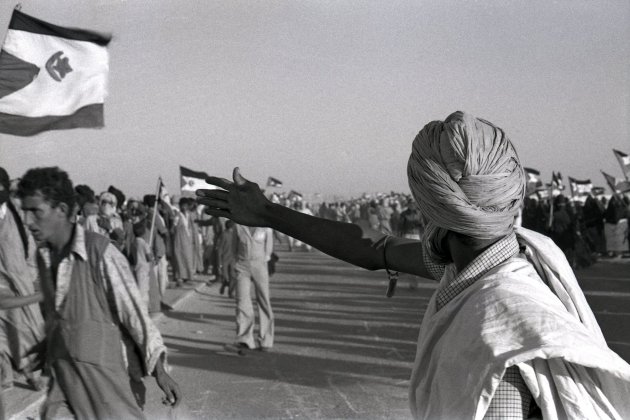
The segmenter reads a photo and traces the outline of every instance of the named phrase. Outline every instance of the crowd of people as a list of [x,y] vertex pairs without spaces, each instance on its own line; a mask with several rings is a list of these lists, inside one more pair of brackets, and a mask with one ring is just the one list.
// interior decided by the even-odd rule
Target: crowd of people
[[[88,185],[75,185],[60,168],[33,168],[12,184],[6,171],[0,168],[0,378],[3,389],[12,386],[15,371],[22,373],[35,390],[44,386],[38,373],[45,368],[49,377],[48,396],[42,410],[43,419],[68,415],[89,418],[141,418],[145,392],[142,377],[154,375],[169,404],[177,405],[181,398],[179,387],[168,374],[166,348],[151,316],[170,308],[163,301],[166,288],[178,288],[205,273],[210,284],[220,283],[220,294],[235,298],[236,326],[235,340],[224,347],[242,354],[247,350],[270,351],[274,341],[274,320],[268,281],[275,268],[274,238],[287,241],[290,250],[327,249],[313,238],[287,228],[250,227],[229,215],[213,214],[213,206],[203,206],[203,200],[190,197],[172,198],[160,188],[158,195],[148,194],[141,198],[128,198],[114,185],[97,195]],[[549,236],[564,253],[572,268],[586,267],[601,258],[627,257],[630,253],[628,225],[630,202],[628,195],[614,194],[608,199],[590,194],[583,200],[570,200],[560,193],[551,200],[538,200],[534,195],[525,198],[514,212],[514,224]],[[395,237],[431,246],[426,239],[435,235],[432,217],[414,195],[393,192],[334,202],[309,203],[299,195],[267,194],[268,201],[293,210],[298,214],[334,222],[350,223],[388,237]],[[435,274],[426,250],[422,270],[402,270],[416,278]],[[255,336],[255,316],[251,296],[252,283],[259,312],[259,326]],[[121,342],[120,352],[105,350],[113,340]],[[3,411],[0,392],[0,419]],[[444,276],[442,268],[436,278]]]
[[[589,193],[579,199],[571,199],[560,192],[551,199],[540,199],[535,192],[524,199],[517,224],[550,237],[563,252],[574,269],[585,268],[602,259],[630,257],[630,230],[627,225],[630,218],[630,193],[616,193],[609,196]],[[368,225],[372,229],[388,234],[411,239],[421,239],[426,222],[422,217],[412,196],[407,194],[392,192],[387,194],[382,193],[366,194],[359,198],[335,202],[324,202],[314,205],[299,198],[273,193],[270,200],[306,214],[315,215],[329,220]],[[302,243],[291,238],[292,243]]]
[[[369,270],[385,270],[390,278],[388,293],[395,285],[398,272],[435,279],[438,283],[421,322],[409,390],[411,413],[417,419],[453,418],[515,419],[536,418],[592,418],[621,419],[630,417],[630,366],[609,348],[573,272],[572,263],[549,237],[519,224],[519,219],[532,215],[524,207],[528,181],[513,144],[501,127],[458,110],[442,121],[430,121],[415,137],[407,166],[409,186],[422,218],[421,240],[400,237],[392,233],[401,223],[393,223],[385,201],[369,200],[362,223],[344,223],[338,220],[360,216],[362,207],[336,204],[319,207],[329,218],[315,217],[266,197],[257,184],[244,178],[236,167],[231,181],[216,175],[206,181],[221,188],[197,190],[198,200],[210,215],[229,218],[239,224],[269,227],[344,261]],[[567,205],[561,197],[549,210],[557,224],[571,220],[561,214]],[[613,227],[619,238],[625,234],[623,224]]]
[[[12,386],[15,372],[22,373],[34,390],[44,387],[41,372],[45,368],[50,379],[48,397],[42,411],[42,418],[56,418],[70,413],[81,418],[139,418],[144,404],[143,376],[153,375],[171,403],[175,406],[181,398],[178,387],[166,371],[166,348],[152,320],[160,311],[173,309],[163,301],[166,288],[179,288],[195,279],[204,278],[211,284],[220,283],[220,293],[235,299],[236,337],[225,349],[241,352],[246,349],[270,350],[274,340],[274,320],[269,290],[269,275],[274,272],[273,233],[270,229],[244,227],[224,218],[207,216],[193,197],[170,197],[164,190],[138,198],[128,198],[114,185],[99,194],[85,184],[75,186],[62,169],[52,167],[33,169],[12,182],[4,169],[0,168],[0,372],[3,390]],[[259,327],[255,336],[255,316],[250,289],[253,282],[259,313]],[[121,353],[105,351],[112,339],[121,341]],[[99,281],[81,284],[84,277]],[[117,402],[115,406],[107,402],[107,396]],[[126,372],[118,371],[118,365],[125,366]],[[0,391],[0,420],[3,412]],[[116,332],[104,324],[116,325]]]
[[615,193],[608,198],[602,195],[598,196],[588,193],[584,200],[572,200],[561,194],[556,195],[552,200],[539,200],[533,197],[525,198],[521,221],[522,226],[549,236],[565,254],[572,267],[576,269],[587,267],[602,258],[622,258],[630,256],[630,232],[628,228],[628,221],[630,217],[630,193],[623,194]]

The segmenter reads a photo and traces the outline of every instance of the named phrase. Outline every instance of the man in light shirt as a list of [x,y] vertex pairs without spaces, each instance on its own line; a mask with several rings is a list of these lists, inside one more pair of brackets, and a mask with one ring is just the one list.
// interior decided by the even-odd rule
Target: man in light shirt
[[[274,334],[274,319],[270,300],[268,262],[271,258],[273,247],[273,230],[266,228],[258,228],[236,225],[235,235],[236,243],[236,261],[235,265],[236,277],[236,301],[237,305],[236,312],[237,335],[235,344],[226,346],[226,350],[236,350],[241,354],[248,349],[257,349],[261,351],[268,351],[273,346]],[[253,281],[259,312],[259,331],[258,338],[254,339],[255,316],[251,298],[251,285]]]
[[[144,417],[130,382],[130,373],[134,366],[132,354],[137,353],[140,357],[140,375],[153,375],[171,405],[177,405],[181,398],[178,386],[165,371],[166,350],[159,332],[149,317],[126,259],[107,237],[97,233],[87,231],[73,221],[75,196],[72,184],[66,172],[54,167],[30,169],[18,184],[18,195],[21,199],[26,225],[40,245],[37,261],[44,301],[47,346],[46,362],[51,375],[47,397],[42,408],[42,419],[65,417],[111,419],[140,418]],[[124,353],[123,338],[125,343],[136,347],[134,351]]]

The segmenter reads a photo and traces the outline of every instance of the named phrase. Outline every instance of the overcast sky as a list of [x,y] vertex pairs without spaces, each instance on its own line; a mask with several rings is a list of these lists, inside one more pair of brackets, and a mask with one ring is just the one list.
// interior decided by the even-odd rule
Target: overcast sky
[[[524,165],[539,169],[546,179],[557,169],[566,177],[591,178],[595,185],[605,185],[600,169],[620,177],[621,171],[610,149],[630,150],[630,1],[615,1],[390,1],[112,1],[20,0],[23,12],[53,23],[111,33],[109,94],[105,104],[105,129],[47,132],[28,139],[0,134],[0,164],[15,178],[31,167],[57,165],[67,170],[76,183],[87,183],[98,193],[112,184],[134,197],[153,191],[157,175],[162,175],[171,192],[179,189],[179,164],[228,178],[236,165],[246,177],[263,184],[269,175],[284,181],[284,190],[356,195],[366,191],[408,191],[405,168],[414,136],[429,121],[443,118],[458,109],[500,125],[514,142]],[[14,2],[0,1],[0,37],[4,37]]]

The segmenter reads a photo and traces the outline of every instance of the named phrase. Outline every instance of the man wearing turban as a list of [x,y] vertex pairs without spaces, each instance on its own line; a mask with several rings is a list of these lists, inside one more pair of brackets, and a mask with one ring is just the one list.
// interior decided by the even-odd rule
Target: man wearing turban
[[514,147],[502,129],[489,122],[462,112],[455,112],[442,121],[433,121],[426,125],[415,138],[407,167],[410,188],[427,223],[422,241],[393,237],[355,225],[329,221],[301,214],[267,201],[257,185],[243,178],[235,167],[232,182],[211,176],[207,181],[226,190],[198,190],[198,201],[208,207],[207,213],[232,219],[239,224],[270,227],[311,245],[332,256],[370,270],[387,269],[437,279],[439,283],[422,321],[410,386],[410,406],[415,419],[442,419],[523,418],[538,416],[548,419],[579,418],[630,419],[630,366],[609,348],[563,253],[545,236],[514,225],[525,194],[525,175]]

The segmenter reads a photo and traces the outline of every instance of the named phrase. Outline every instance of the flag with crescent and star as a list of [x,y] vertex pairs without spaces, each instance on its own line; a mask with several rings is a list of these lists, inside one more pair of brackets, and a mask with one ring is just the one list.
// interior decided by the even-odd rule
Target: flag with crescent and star
[[539,189],[543,188],[543,184],[540,177],[540,172],[537,170],[532,168],[524,167],[524,169],[526,176],[526,188],[527,190],[526,194],[529,195],[535,193]]
[[94,32],[57,26],[14,9],[0,54],[0,132],[20,136],[31,136],[45,131],[78,128],[99,128],[104,126],[103,107],[107,92],[108,60],[107,46],[111,38]]
[[613,148],[613,152],[619,163],[622,169],[622,171],[627,181],[630,177],[630,156],[627,154],[621,151],[614,149]]
[[195,191],[198,189],[218,189],[218,187],[214,185],[208,184],[206,181],[208,174],[202,171],[195,171],[185,167],[180,166],[181,192],[183,196],[189,196],[187,197],[195,196]]
[[576,197],[585,196],[592,192],[593,185],[590,179],[583,180],[579,180],[571,177],[568,177],[570,189],[572,197]]
[[283,186],[283,183],[279,179],[269,176],[267,182],[267,186],[270,187],[278,187],[278,188]]

